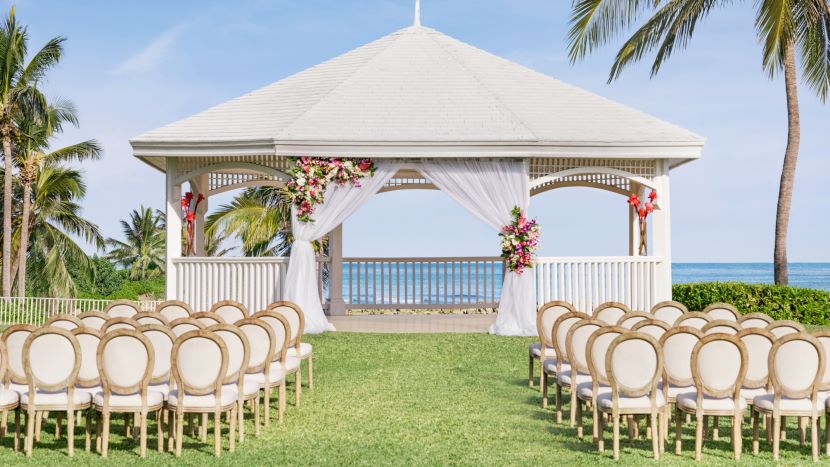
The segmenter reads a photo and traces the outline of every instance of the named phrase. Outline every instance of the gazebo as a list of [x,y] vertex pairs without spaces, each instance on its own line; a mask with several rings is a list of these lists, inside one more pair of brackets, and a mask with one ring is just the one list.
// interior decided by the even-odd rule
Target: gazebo
[[[671,297],[670,170],[700,156],[704,140],[690,131],[534,71],[422,26],[417,13],[415,24],[263,88],[131,139],[134,155],[165,174],[167,207],[167,299],[181,299],[201,309],[221,299],[235,299],[256,310],[279,298],[297,301],[307,314],[309,333],[330,329],[323,311],[337,316],[352,308],[393,308],[498,306],[500,312],[492,332],[499,334],[534,334],[536,303],[554,299],[569,300],[585,312],[603,301],[615,300],[640,310]],[[578,186],[594,188],[624,195],[659,191],[659,201],[651,219],[650,256],[638,256],[639,232],[637,215],[632,214],[627,227],[630,247],[627,256],[605,257],[536,258],[536,267],[520,275],[501,270],[500,258],[342,258],[341,222],[376,192],[407,189],[441,189],[496,230],[509,221],[511,206],[527,207],[531,196],[553,189]],[[316,158],[369,158],[378,166],[375,175],[363,181],[360,188],[331,185],[313,223],[294,222],[295,243],[290,258],[205,257],[203,226],[210,197],[230,190],[259,185],[283,186],[289,181],[288,170],[300,156]],[[181,249],[182,217],[180,201],[184,184],[206,198],[196,213],[195,256],[183,257]],[[308,241],[329,234],[330,255],[315,258]],[[329,287],[323,287],[319,268],[328,268]]]

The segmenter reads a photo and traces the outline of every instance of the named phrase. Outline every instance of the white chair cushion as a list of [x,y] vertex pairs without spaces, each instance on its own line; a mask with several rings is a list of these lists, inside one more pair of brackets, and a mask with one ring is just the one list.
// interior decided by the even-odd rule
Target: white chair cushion
[[[811,409],[811,398],[803,398],[793,399],[782,396],[779,408],[784,412],[790,411],[803,412],[809,412]],[[774,393],[767,393],[755,397],[752,403],[755,408],[767,412],[773,412]],[[823,401],[821,397],[817,397],[816,404],[816,409],[820,411],[822,408]]]
[[76,386],[75,389],[77,391],[81,391],[89,393],[92,397],[99,392],[103,391],[103,389],[101,385],[95,385],[97,386],[88,387],[84,387]]
[[20,399],[20,395],[18,392],[8,389],[0,389],[0,407],[7,407],[16,405]]
[[[300,342],[300,349],[299,358],[305,358],[312,354],[312,345],[305,342]],[[287,351],[287,356],[292,357],[297,357],[297,351],[296,347],[292,346]]]
[[[543,363],[543,368],[546,374],[556,374],[556,363],[557,363],[555,358],[547,358]],[[570,373],[570,365],[567,363],[562,363],[561,371],[564,373]]]
[[752,404],[755,397],[763,395],[768,393],[767,389],[763,387],[757,388],[752,389],[748,388],[741,388],[740,393],[741,397],[742,397],[746,400],[748,404]]
[[[285,366],[285,370],[288,374],[299,369],[300,359],[293,357],[286,357]],[[282,363],[278,361],[272,363],[270,369],[272,373],[276,370],[278,371],[282,370]]]
[[169,383],[161,383],[159,384],[152,384],[148,386],[148,390],[158,392],[162,394],[165,401],[168,399],[169,393],[171,389]]
[[[141,398],[139,393],[138,393],[124,395],[118,394],[111,394],[109,401],[109,406],[114,409],[126,407],[139,407],[141,404]],[[148,390],[147,397],[147,403],[148,407],[156,407],[163,404],[164,396],[162,392]],[[104,396],[103,392],[99,392],[94,395],[93,400],[94,405],[98,407],[102,407],[104,402]]]
[[[243,396],[251,396],[257,394],[261,388],[261,384],[246,377],[243,381],[243,386],[242,390],[243,392]],[[223,388],[230,388],[236,390],[239,388],[236,382],[224,385]]]
[[[37,405],[62,406],[67,405],[68,401],[67,391],[51,392],[47,392],[36,389],[34,397],[34,404]],[[73,405],[85,405],[91,403],[91,396],[88,392],[80,391],[74,391],[73,400]],[[29,392],[27,391],[20,395],[21,404],[28,405],[30,400]]]
[[[669,385],[668,392],[668,398],[671,402],[671,400],[676,400],[677,395],[684,393],[693,392],[696,390],[695,386],[691,386],[681,387]],[[658,388],[662,393],[663,384],[662,382],[658,382]]]
[[[197,408],[201,409],[208,408],[214,408],[216,404],[216,399],[213,394],[203,395],[184,394],[183,408]],[[220,405],[223,407],[230,405],[237,401],[237,392],[236,387],[223,386],[220,395]],[[179,389],[173,389],[168,396],[168,405],[171,407],[178,407],[179,403]]]
[[[558,385],[565,387],[571,387],[572,381],[572,375],[571,371],[558,373],[556,377]],[[585,382],[591,382],[591,376],[587,374],[577,373],[576,378],[576,384],[578,385]]]
[[[576,389],[578,397],[583,400],[593,400],[593,381],[588,381],[577,384],[577,389]],[[610,393],[611,390],[609,386],[599,385],[598,388],[598,395],[606,392]]]
[[9,390],[12,390],[20,394],[27,392],[29,388],[27,384],[22,384],[10,383],[8,387]]
[[[636,397],[630,397],[620,396],[618,408],[625,410],[637,410],[650,411],[651,407],[651,402],[649,396]],[[612,394],[610,390],[607,392],[600,393],[597,398],[597,403],[600,408],[607,409],[612,409]],[[658,408],[665,406],[665,400],[661,392],[658,391],[656,398],[656,404]]]
[[[259,389],[264,387],[265,376],[263,372],[245,375],[243,384],[248,385],[256,385]],[[274,368],[273,365],[269,372],[270,382],[272,386],[281,382],[285,377],[285,375],[280,368]]]
[[[531,343],[529,347],[529,352],[533,357],[538,358],[541,356],[541,343]],[[548,346],[545,351],[546,358],[556,357],[555,349]]]
[[[733,411],[735,408],[734,400],[730,397],[722,398],[716,398],[705,396],[702,403],[703,410],[724,411]],[[688,392],[677,395],[676,402],[680,407],[691,410],[695,410],[697,406],[696,400],[697,396],[696,391]],[[747,407],[747,401],[743,398],[739,398],[738,403],[738,409],[743,410]]]

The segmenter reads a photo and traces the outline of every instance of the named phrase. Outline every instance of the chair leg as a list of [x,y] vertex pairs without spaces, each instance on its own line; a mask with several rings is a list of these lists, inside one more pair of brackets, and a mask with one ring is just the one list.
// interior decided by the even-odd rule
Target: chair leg
[[787,417],[785,416],[781,416],[780,419],[780,440],[786,440],[787,438],[786,428],[787,424]]
[[720,440],[719,439],[719,416],[713,416],[712,419],[712,439],[716,441]]
[[798,422],[799,438],[800,446],[803,447],[806,441],[806,421],[805,417],[797,417]]
[[573,386],[569,387],[570,399],[570,404],[569,411],[570,415],[569,422],[569,427],[572,428],[576,425],[576,409],[577,401],[576,394]]
[[233,408],[230,412],[229,423],[229,452],[233,453],[235,450],[236,426],[237,420],[237,412],[242,406],[241,402],[237,407]]
[[177,426],[176,419],[175,411],[169,410],[165,410],[165,417],[168,433],[168,443],[167,441],[168,449],[167,447],[168,452],[175,453],[175,439]]
[[91,452],[91,443],[92,431],[91,433],[92,425],[92,412],[93,408],[91,407],[85,411],[85,452]]
[[59,440],[61,436],[61,428],[63,420],[63,413],[61,412],[57,412],[56,416],[55,431],[55,440]]
[[709,416],[703,416],[703,427],[702,436],[707,439],[709,432]]
[[41,439],[41,434],[43,415],[46,412],[38,411],[34,421],[35,423],[35,431],[34,440],[39,443]]
[[26,423],[27,433],[25,441],[25,448],[27,457],[31,457],[32,453],[34,438],[35,427],[37,424],[37,420],[39,417],[39,413],[31,409],[27,413]]
[[313,389],[313,356],[309,355],[307,359],[308,387],[309,389]]
[[702,443],[704,435],[703,430],[704,430],[705,422],[706,418],[700,414],[697,416],[696,425],[695,452],[695,460],[698,461],[701,459]]
[[596,401],[591,404],[592,410],[592,438],[595,443],[598,439],[599,435],[600,417]]
[[583,409],[582,407],[583,401],[577,398],[575,401],[576,405],[576,409],[577,431],[577,437],[582,440],[583,437]]
[[239,438],[240,443],[244,442],[244,401],[240,400],[238,406],[237,411]]
[[[604,417],[600,415],[594,419],[594,423],[597,427],[597,437],[596,439],[598,452],[604,452],[604,435],[605,421]],[[596,404],[593,405],[596,406]]]
[[97,411],[96,411],[95,415],[96,425],[95,432],[96,430],[96,453],[102,453],[103,431],[103,426],[102,413]]
[[14,452],[18,452],[20,448],[20,418],[21,410],[19,406],[15,411],[15,432],[13,446]]
[[759,451],[759,412],[753,409],[751,413],[752,421],[752,454],[757,455]]
[[830,456],[830,412],[826,412],[825,415],[825,455]]
[[284,414],[286,410],[287,403],[286,386],[286,382],[284,378],[279,387],[278,404],[278,420],[281,425],[284,419]]
[[166,414],[165,416],[166,411],[162,408],[156,412],[157,443],[157,452],[164,452],[164,425]]
[[8,429],[8,410],[4,411],[3,411],[2,415],[2,419],[0,421],[0,438],[2,438],[6,436]]
[[555,386],[555,403],[556,423],[562,423],[562,395],[561,386],[556,381]]
[[255,436],[258,437],[260,436],[260,406],[259,397],[257,394],[257,398],[254,401],[254,420]]
[[620,435],[619,431],[620,425],[620,416],[616,413],[612,413],[613,435],[613,448],[612,455],[615,460],[619,459],[619,441]]
[[67,433],[68,453],[70,457],[74,456],[74,440],[75,422],[74,417],[75,415],[74,410],[71,409],[67,411]]
[[654,460],[659,460],[659,439],[657,425],[658,427],[657,418],[657,412],[653,410],[650,416],[650,421],[652,428],[652,440],[653,454]]
[[773,460],[779,460],[779,444],[781,437],[781,425],[783,417],[777,416],[773,416]]
[[214,414],[214,453],[216,457],[221,457],[221,412],[217,410]]
[[528,375],[528,387],[533,387],[534,371],[534,359],[532,353],[529,352],[528,359],[529,370]]
[[302,384],[301,369],[298,368],[297,372],[295,374],[295,406],[300,407],[301,400]]
[[742,438],[741,434],[742,430],[743,417],[733,416],[732,433],[732,441],[734,453],[734,460],[738,461],[741,457],[742,449]]
[[658,420],[659,430],[659,451],[662,455],[665,451],[665,447],[667,438],[667,429],[669,421],[668,412],[665,410],[661,410],[659,416]]
[[548,390],[547,375],[543,370],[540,379],[540,389],[542,393],[542,408],[547,408],[548,404]]
[[176,426],[175,443],[175,457],[181,457],[183,435],[184,435],[184,413],[176,413],[176,418],[175,422]]
[[818,462],[818,416],[814,417],[811,417],[811,446],[812,458],[814,462]]
[[265,427],[270,426],[270,396],[271,388],[267,387],[263,389],[264,393],[263,406],[264,404],[264,423]]
[[109,438],[110,426],[110,414],[107,410],[102,412],[103,426],[101,454],[102,457],[107,457],[108,449]]
[[681,442],[682,432],[682,413],[678,405],[675,408],[675,455],[681,455],[682,440]]
[[146,458],[147,436],[148,415],[147,410],[142,410],[140,414],[140,428],[139,426],[140,434],[140,458]]

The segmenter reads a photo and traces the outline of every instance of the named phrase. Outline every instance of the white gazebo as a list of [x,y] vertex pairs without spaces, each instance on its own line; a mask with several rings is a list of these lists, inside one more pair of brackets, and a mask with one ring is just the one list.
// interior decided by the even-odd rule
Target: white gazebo
[[[167,194],[167,298],[184,300],[199,309],[221,299],[236,299],[257,310],[283,297],[300,302],[311,319],[310,331],[324,331],[328,324],[323,313],[344,314],[350,308],[418,308],[499,306],[499,317],[493,332],[508,334],[533,333],[536,303],[554,299],[568,300],[586,312],[603,301],[616,300],[640,310],[671,297],[670,169],[700,157],[704,140],[692,132],[493,55],[421,25],[417,17],[415,24],[268,86],[130,140],[135,156],[165,173]],[[637,256],[639,225],[633,213],[628,226],[630,248],[627,256],[599,257],[537,258],[536,267],[517,278],[501,270],[500,258],[343,258],[340,223],[373,193],[404,189],[442,189],[495,229],[506,222],[510,203],[526,208],[531,196],[550,190],[573,186],[597,188],[625,195],[656,189],[661,197],[651,220],[650,256]],[[206,198],[230,190],[257,185],[282,186],[288,179],[286,170],[295,156],[372,158],[379,171],[356,192],[327,192],[325,204],[312,227],[294,224],[295,237],[313,239],[330,233],[331,256],[315,258],[319,267],[329,268],[329,288],[315,271],[313,254],[305,241],[297,241],[289,258],[205,257],[202,227],[208,202],[202,204],[196,217],[195,257],[181,257],[181,199],[183,183]],[[499,243],[494,233],[494,252]]]

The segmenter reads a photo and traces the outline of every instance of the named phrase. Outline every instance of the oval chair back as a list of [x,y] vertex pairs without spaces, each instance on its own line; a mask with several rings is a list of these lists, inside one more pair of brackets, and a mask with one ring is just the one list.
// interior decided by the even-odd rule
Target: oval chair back
[[262,320],[270,326],[274,333],[274,345],[275,349],[273,359],[273,361],[280,361],[284,364],[286,360],[287,351],[291,333],[290,326],[288,322],[282,315],[275,312],[267,311],[261,311],[253,315],[254,318]]
[[133,329],[118,329],[103,336],[99,345],[97,355],[98,369],[101,375],[103,390],[103,406],[108,408],[111,395],[116,394],[121,395],[136,394],[140,396],[140,406],[145,412],[148,404],[147,397],[148,386],[152,377],[155,358],[153,345],[150,341],[141,331]]
[[752,313],[745,315],[743,315],[739,321],[740,326],[745,329],[750,328],[766,328],[769,324],[773,322],[773,319],[767,315],[763,313]]
[[239,328],[246,336],[249,344],[249,361],[246,373],[255,373],[264,372],[267,374],[270,364],[274,359],[276,337],[272,328],[269,324],[256,318],[246,318],[236,322],[235,326]]
[[608,349],[605,365],[611,389],[611,406],[618,411],[620,407],[619,397],[627,397],[634,398],[646,396],[650,399],[652,411],[656,413],[658,409],[658,401],[657,383],[663,371],[663,358],[659,342],[647,334],[636,332],[627,332],[613,339]]
[[631,330],[647,334],[653,337],[659,341],[660,339],[670,328],[669,324],[659,319],[649,319],[647,320],[642,320],[635,324]]
[[606,371],[605,362],[609,347],[615,338],[629,331],[618,326],[605,326],[595,331],[590,337],[586,346],[586,358],[588,362],[588,367],[595,390],[600,384],[606,386],[610,385]]
[[268,311],[272,311],[282,315],[288,322],[291,332],[289,347],[293,346],[298,348],[304,331],[305,318],[303,313],[298,304],[288,301],[279,301],[273,303],[268,306]]
[[212,332],[221,338],[225,344],[228,354],[228,361],[225,378],[223,384],[237,383],[239,387],[239,395],[242,396],[242,384],[244,375],[248,367],[250,358],[250,346],[246,334],[237,327],[230,324],[216,324],[205,329]]
[[567,336],[571,327],[579,321],[585,319],[592,319],[587,314],[579,312],[571,312],[562,315],[557,319],[553,326],[551,339],[557,356],[556,363],[556,369],[557,373],[561,371],[562,363],[568,363],[567,346]]
[[109,315],[105,313],[98,311],[88,311],[78,315],[78,316],[83,326],[89,328],[93,329],[100,330],[106,321],[110,319]]
[[765,328],[778,338],[791,334],[794,334],[806,332],[804,326],[797,322],[792,320],[775,320]]
[[25,342],[29,335],[37,329],[35,326],[24,324],[18,324],[6,328],[2,335],[2,340],[6,348],[7,361],[6,372],[2,375],[4,379],[3,383],[7,386],[10,384],[21,385],[27,385],[27,379],[23,361],[23,350]]
[[824,371],[818,387],[818,391],[826,391],[830,390],[830,358],[826,358],[830,353],[830,331],[826,330],[822,330],[811,333],[817,339],[824,349],[825,361]]
[[170,322],[169,328],[177,337],[189,332],[203,329],[207,327],[202,321],[192,318],[180,318]]
[[125,317],[119,317],[115,318],[111,318],[101,327],[100,331],[102,336],[107,333],[111,331],[123,329],[132,330],[136,330],[140,325],[139,323],[131,318]]
[[190,317],[191,318],[199,321],[207,327],[212,326],[218,324],[226,324],[223,318],[217,314],[210,312],[197,312],[191,314]]
[[702,312],[709,315],[712,320],[727,320],[737,322],[740,318],[740,313],[733,305],[726,303],[714,303],[706,307]]
[[175,300],[169,300],[159,304],[155,311],[166,318],[170,322],[171,322],[177,319],[189,317],[193,312],[191,307],[183,301]]
[[153,385],[162,384],[169,384],[173,381],[170,375],[171,369],[172,348],[177,336],[173,332],[169,327],[154,324],[142,325],[139,329],[149,341],[153,347],[154,353],[154,359],[152,375],[149,384]]
[[588,318],[577,321],[570,329],[566,338],[566,346],[568,361],[570,362],[572,371],[572,381],[575,381],[576,373],[589,374],[589,366],[587,358],[587,345],[590,338],[596,330],[608,325],[600,320]]
[[682,315],[689,312],[686,306],[679,302],[673,301],[663,301],[654,305],[651,309],[651,313],[655,319],[659,319],[670,324],[675,322]]
[[742,329],[736,321],[726,320],[720,319],[722,320],[714,320],[705,325],[701,330],[706,335],[720,333],[735,335],[739,333]]
[[[806,333],[787,334],[777,339],[770,352],[769,363],[770,379],[773,387],[775,411],[777,414],[781,397],[793,399],[809,398],[816,402],[818,389],[821,383],[825,366],[825,356],[824,347],[818,339]],[[818,404],[812,403],[813,408]]]
[[601,320],[612,326],[617,324],[617,323],[622,316],[631,311],[625,304],[617,302],[606,302],[596,307],[593,312],[593,318]]
[[740,395],[740,389],[744,381],[747,370],[748,361],[746,348],[742,341],[734,335],[716,334],[705,335],[694,347],[691,364],[693,377],[697,391],[697,403],[700,407],[705,396],[716,398],[732,398],[735,402],[734,406],[735,410],[740,410],[741,406],[738,402]]
[[626,329],[631,329],[638,323],[645,320],[651,319],[654,317],[650,313],[642,312],[630,312],[620,317],[616,325],[620,326]]
[[80,327],[70,330],[77,340],[79,345],[81,360],[80,368],[78,373],[76,386],[83,388],[94,388],[101,384],[100,376],[97,363],[97,354],[98,346],[101,340],[101,334],[98,330],[85,327]]
[[772,333],[762,328],[745,328],[735,336],[744,343],[747,351],[747,370],[742,387],[749,389],[755,389],[764,388],[769,385],[769,354],[776,338]]
[[571,303],[563,301],[552,301],[546,303],[539,308],[536,319],[537,331],[541,345],[540,346],[543,358],[545,349],[549,347],[553,348],[551,337],[554,324],[559,317],[566,313],[577,312]]
[[117,300],[108,304],[104,310],[105,313],[111,318],[125,317],[129,318],[140,312],[140,309],[137,303],[129,300]]
[[696,345],[703,336],[701,330],[688,326],[670,328],[660,339],[664,357],[664,382],[664,391],[668,391],[668,386],[677,387],[686,387],[694,385],[691,364],[692,353]]
[[[65,329],[59,328],[44,327],[33,331],[26,339],[23,349],[23,363],[30,395],[36,394],[38,389],[44,392],[58,392],[66,390],[68,394],[67,401],[70,407],[72,406],[74,390],[81,364],[80,348],[77,340],[71,332]],[[37,404],[37,399],[35,395],[34,404],[30,404],[30,412]]]
[[58,327],[63,329],[70,330],[80,327],[84,326],[83,322],[77,317],[69,314],[57,314],[49,318],[44,324],[44,326]]
[[[178,337],[174,344],[172,352],[172,372],[179,394],[204,395],[213,395],[216,402],[216,413],[221,409],[221,388],[227,372],[228,352],[223,340],[213,333],[204,329],[200,329],[187,332]],[[177,404],[176,409],[182,411],[184,404]]]
[[673,323],[673,327],[692,327],[700,330],[707,324],[712,321],[709,315],[701,312],[691,312],[686,314],[685,314],[679,318]]
[[149,312],[141,312],[136,315],[132,318],[142,326],[154,324],[157,325],[165,326],[169,325],[169,320],[165,316],[153,311]]
[[224,322],[231,324],[243,319],[247,318],[249,313],[246,307],[242,303],[230,300],[226,300],[215,303],[209,311],[223,318]]

